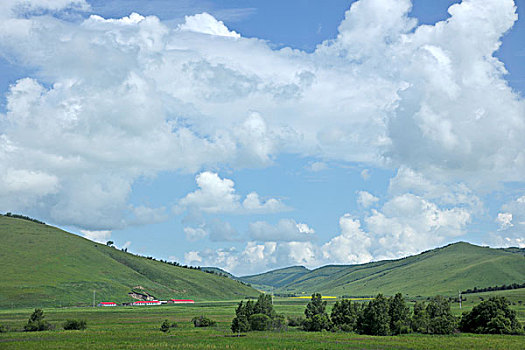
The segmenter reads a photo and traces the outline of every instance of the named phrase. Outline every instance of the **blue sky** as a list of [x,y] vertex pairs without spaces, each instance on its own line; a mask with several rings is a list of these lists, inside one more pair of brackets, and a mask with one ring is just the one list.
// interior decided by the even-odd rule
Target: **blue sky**
[[525,53],[524,2],[511,0],[427,1],[420,0],[300,1],[153,1],[7,0],[0,7],[0,210],[27,214],[102,243],[109,240],[136,253],[200,266],[216,265],[239,275],[292,265],[319,266],[331,263],[358,263],[405,256],[459,240],[494,246],[525,246],[525,108]]

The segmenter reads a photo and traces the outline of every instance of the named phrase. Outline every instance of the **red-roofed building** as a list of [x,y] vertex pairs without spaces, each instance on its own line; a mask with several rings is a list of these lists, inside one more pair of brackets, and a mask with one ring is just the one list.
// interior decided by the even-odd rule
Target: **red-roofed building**
[[179,304],[183,304],[194,303],[194,300],[188,299],[171,299],[167,302],[170,303]]
[[103,307],[114,307],[118,305],[114,302],[100,302],[98,305],[98,306]]
[[140,300],[132,303],[133,306],[154,306],[161,305],[161,301],[155,300]]

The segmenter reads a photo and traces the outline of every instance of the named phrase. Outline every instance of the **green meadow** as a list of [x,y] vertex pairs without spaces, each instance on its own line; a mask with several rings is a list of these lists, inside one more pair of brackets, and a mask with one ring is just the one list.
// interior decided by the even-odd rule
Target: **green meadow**
[[[0,310],[0,323],[9,327],[12,331],[0,334],[0,349],[6,349],[259,349],[473,349],[524,349],[525,336],[513,336],[458,334],[445,336],[413,334],[385,337],[378,337],[345,333],[315,332],[309,333],[293,327],[281,332],[252,332],[238,336],[230,331],[230,325],[235,313],[236,301],[221,301],[184,305],[175,305],[155,307],[75,308],[44,308],[45,319],[57,327],[53,330],[41,332],[20,332],[33,309]],[[274,306],[277,312],[289,316],[298,316],[303,314],[307,300],[282,299],[275,299]],[[525,289],[499,292],[513,301],[512,308],[517,310],[521,322],[525,322],[525,306],[518,304],[518,300],[525,300]],[[85,319],[89,328],[83,331],[63,331],[60,326],[67,319]],[[456,304],[453,309],[457,316],[462,311],[471,309],[482,297],[486,297],[489,293],[469,294],[462,310]],[[195,328],[191,322],[192,317],[204,315],[218,322],[217,327],[205,328]],[[168,333],[164,333],[159,330],[161,323],[166,319],[179,325]],[[333,306],[333,302],[329,302],[329,310]]]

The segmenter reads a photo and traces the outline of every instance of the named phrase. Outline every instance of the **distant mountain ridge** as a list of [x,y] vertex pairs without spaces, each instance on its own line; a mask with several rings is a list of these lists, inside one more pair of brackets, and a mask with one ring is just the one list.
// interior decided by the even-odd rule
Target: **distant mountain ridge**
[[22,219],[0,215],[0,266],[2,266],[2,276],[0,280],[0,308],[11,307],[21,307],[83,305],[92,305],[94,296],[96,302],[103,301],[128,302],[134,300],[128,294],[139,285],[144,291],[160,299],[174,298],[202,300],[227,300],[238,299],[259,294],[256,290],[244,284],[226,277],[177,266],[127,253],[118,249],[94,242],[54,227]]
[[517,248],[496,248],[483,247],[464,242],[460,242],[427,251],[420,254],[395,260],[389,260],[353,265],[330,265],[311,270],[301,267],[291,267],[249,276],[237,277],[241,280],[261,289],[283,294],[309,294],[315,292],[339,296],[345,295],[352,296],[374,295],[379,292],[390,294],[401,292],[409,296],[456,295],[458,291],[476,287],[481,288],[490,286],[525,282],[525,249]]

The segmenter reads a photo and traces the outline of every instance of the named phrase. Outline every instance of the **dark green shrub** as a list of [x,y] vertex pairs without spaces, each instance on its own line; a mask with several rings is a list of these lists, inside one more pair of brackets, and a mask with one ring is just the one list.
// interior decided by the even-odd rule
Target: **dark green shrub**
[[268,316],[265,314],[259,313],[250,316],[249,319],[250,326],[251,330],[256,331],[265,331],[270,329],[271,325],[272,319]]
[[164,320],[160,327],[160,331],[164,332],[165,333],[169,332],[170,328],[170,325],[167,319],[165,320]]
[[193,323],[195,327],[211,327],[216,325],[216,321],[214,321],[210,319],[205,316],[201,315],[202,316],[197,316],[192,319],[192,323]]
[[87,328],[87,324],[85,320],[70,320],[68,319],[63,325],[64,330],[83,330]]
[[0,333],[4,333],[8,332],[8,327],[0,324]]
[[27,323],[24,327],[24,331],[42,331],[51,329],[51,326],[48,322],[44,320],[44,315],[42,309],[35,309],[33,313],[31,315]]

